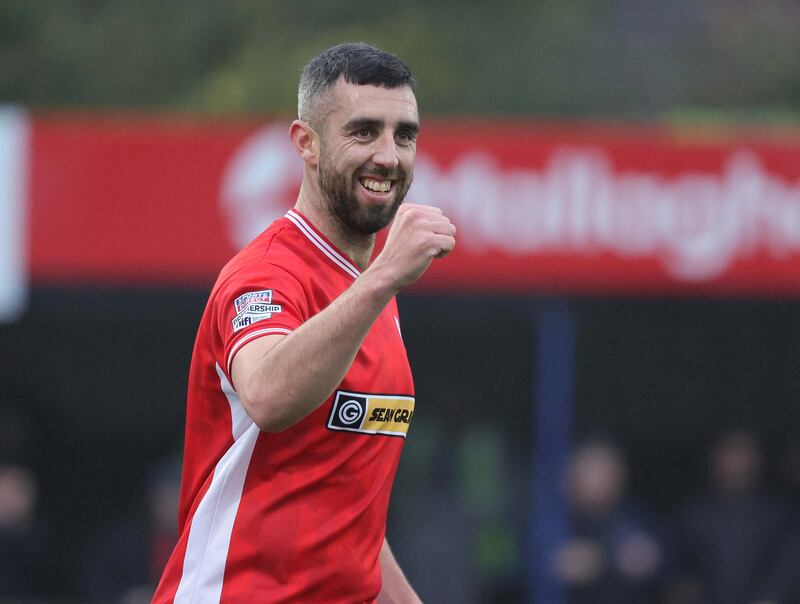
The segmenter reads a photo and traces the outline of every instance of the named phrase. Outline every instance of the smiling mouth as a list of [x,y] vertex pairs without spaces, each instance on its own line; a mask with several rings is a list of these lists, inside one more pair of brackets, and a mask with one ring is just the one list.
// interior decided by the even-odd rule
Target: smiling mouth
[[371,178],[365,177],[358,180],[364,188],[373,193],[386,193],[390,191],[393,185],[392,181],[386,180],[378,180]]

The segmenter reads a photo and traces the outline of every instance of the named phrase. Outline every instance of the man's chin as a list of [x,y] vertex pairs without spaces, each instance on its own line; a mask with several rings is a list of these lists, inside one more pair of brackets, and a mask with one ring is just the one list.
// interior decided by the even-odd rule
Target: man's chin
[[352,228],[358,232],[365,235],[372,235],[377,233],[387,227],[390,223],[392,219],[390,216],[389,218],[381,216],[382,217],[372,217],[365,219],[363,217],[351,225]]
[[343,195],[330,197],[332,211],[343,225],[354,233],[365,235],[371,235],[375,234],[390,224],[393,219],[402,200],[398,200],[397,191],[392,191],[389,195],[377,197],[356,189],[347,196]]
[[351,218],[350,223],[359,232],[363,234],[375,234],[389,225],[395,216],[399,204],[393,203],[387,207],[374,207],[364,209],[356,216]]

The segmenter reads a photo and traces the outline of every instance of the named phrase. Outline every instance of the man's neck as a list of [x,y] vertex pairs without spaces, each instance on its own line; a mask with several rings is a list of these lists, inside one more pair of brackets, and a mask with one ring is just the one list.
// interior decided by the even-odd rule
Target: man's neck
[[316,199],[310,199],[309,193],[302,188],[294,207],[309,220],[317,229],[362,270],[366,269],[369,263],[375,243],[376,238],[374,234],[367,235],[351,232],[334,214],[329,211],[325,201]]

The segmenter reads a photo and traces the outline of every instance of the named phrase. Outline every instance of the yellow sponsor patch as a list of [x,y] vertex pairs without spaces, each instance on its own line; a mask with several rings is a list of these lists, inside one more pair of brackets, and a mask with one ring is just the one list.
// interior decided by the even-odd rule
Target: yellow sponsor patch
[[405,437],[414,412],[415,398],[405,396],[366,394],[337,391],[327,425],[329,429],[348,431],[367,434],[379,434]]

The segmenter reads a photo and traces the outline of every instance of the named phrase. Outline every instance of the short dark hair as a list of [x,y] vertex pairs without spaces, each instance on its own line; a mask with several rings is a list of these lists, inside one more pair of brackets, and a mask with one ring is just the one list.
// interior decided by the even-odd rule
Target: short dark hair
[[309,61],[303,69],[298,90],[298,116],[307,122],[316,111],[316,105],[319,98],[342,76],[347,83],[362,85],[375,85],[390,89],[408,85],[415,92],[416,82],[408,66],[396,56],[368,44],[362,42],[340,44],[324,51]]

